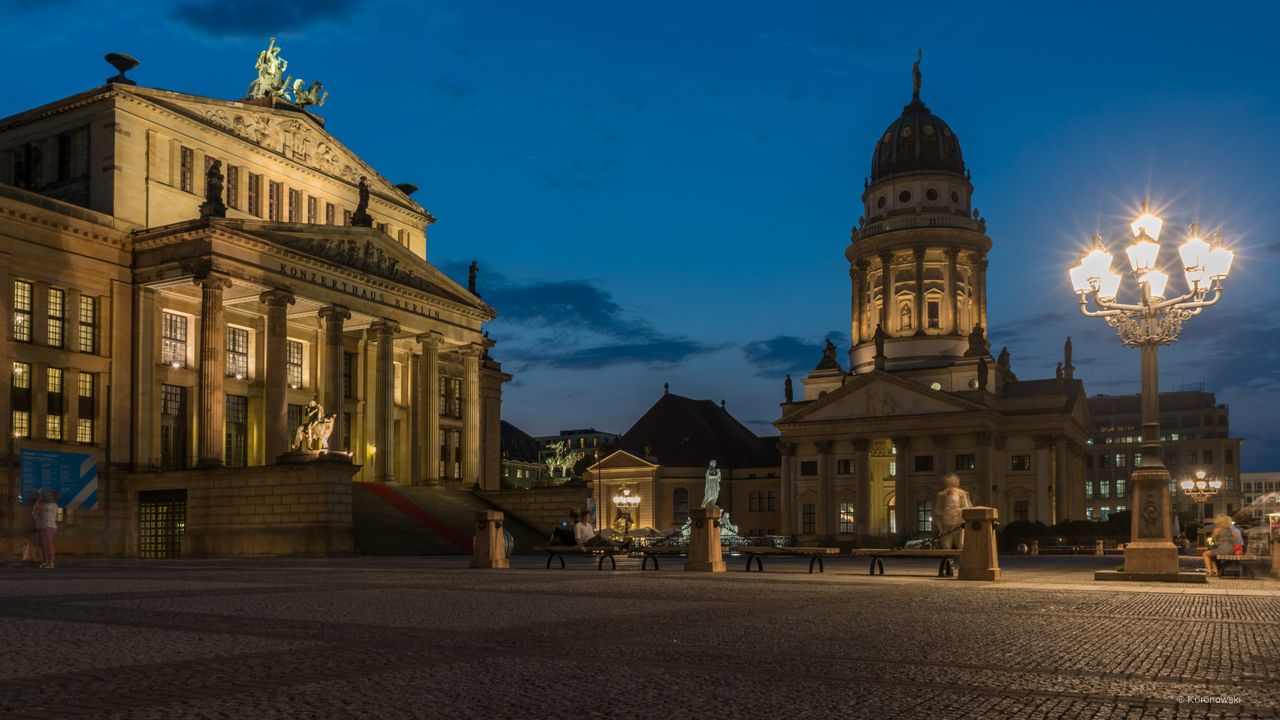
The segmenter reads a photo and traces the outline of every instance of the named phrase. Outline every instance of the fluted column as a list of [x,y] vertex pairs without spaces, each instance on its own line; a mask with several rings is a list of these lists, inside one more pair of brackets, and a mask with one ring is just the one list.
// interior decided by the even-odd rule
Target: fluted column
[[1035,447],[1035,454],[1033,458],[1033,467],[1036,479],[1036,505],[1033,521],[1037,520],[1049,525],[1053,524],[1052,504],[1054,497],[1050,492],[1052,481],[1051,459],[1054,437],[1051,435],[1034,435],[1033,439]]
[[795,493],[795,474],[794,470],[795,442],[780,442],[779,449],[781,460],[781,481],[779,509],[780,527],[780,534],[785,536],[794,534],[796,530],[794,519]]
[[915,511],[910,493],[911,479],[911,474],[914,468],[911,452],[912,445],[910,437],[899,437],[892,439],[897,450],[897,456],[894,492],[895,496],[895,525],[898,533],[911,532],[915,531]]
[[987,311],[986,272],[988,268],[988,258],[984,255],[978,258],[976,266],[977,281],[976,282],[976,291],[978,299],[978,322],[982,324],[984,331],[984,335],[990,331],[988,322]]
[[1054,440],[1053,455],[1054,453],[1053,480],[1055,501],[1052,525],[1070,518],[1070,511],[1068,495],[1069,484],[1068,479],[1068,441],[1066,436],[1056,436]]
[[959,302],[956,296],[957,259],[958,251],[954,248],[947,248],[944,252],[947,261],[944,285],[947,300],[946,307],[948,314],[948,326],[945,331],[950,334],[957,334],[961,333],[959,319]]
[[223,299],[223,291],[232,285],[224,276],[207,273],[202,277],[197,277],[194,282],[201,287],[200,350],[199,440],[197,466],[202,467],[216,467],[225,463],[225,395],[224,390],[225,368],[225,329]]
[[289,449],[289,435],[287,403],[287,385],[288,381],[287,362],[287,307],[295,302],[295,297],[290,291],[276,289],[260,294],[260,302],[266,305],[265,389],[264,394],[265,463],[271,464]]
[[892,274],[892,253],[885,252],[880,255],[882,266],[881,289],[882,299],[879,324],[887,335],[892,332],[888,319],[896,303],[893,297],[894,285]]
[[441,444],[440,425],[440,398],[439,353],[443,338],[441,334],[433,332],[417,336],[422,348],[422,359],[419,365],[418,393],[423,405],[423,420],[419,426],[418,444],[422,446],[422,460],[417,481],[423,484],[435,486],[440,484],[440,448]]
[[425,399],[421,393],[422,359],[419,354],[411,353],[409,357],[409,368],[408,399],[409,421],[408,447],[409,453],[408,464],[408,472],[405,480],[407,484],[419,484],[422,476],[422,465],[424,461],[423,443],[418,440],[422,434],[422,427],[425,421],[423,410]]
[[856,287],[855,304],[856,312],[853,325],[856,329],[858,338],[853,344],[857,345],[870,340],[873,329],[867,326],[866,306],[869,296],[869,290],[867,286],[868,276],[868,263],[866,259],[861,259],[856,262]]
[[860,542],[871,535],[871,505],[872,483],[869,452],[870,446],[870,440],[866,438],[854,438],[852,442],[855,450],[855,528]]
[[857,270],[855,266],[851,266],[849,272],[851,283],[851,347],[856,347],[861,341],[861,337],[859,305],[859,297],[861,285]]
[[343,348],[344,322],[351,317],[349,310],[343,306],[333,305],[321,308],[319,314],[324,320],[324,380],[321,385],[323,405],[326,413],[333,415],[334,419],[328,443],[329,450],[333,452],[350,452],[344,441]]
[[463,486],[467,488],[473,487],[479,482],[481,465],[480,450],[481,423],[480,366],[483,348],[477,345],[470,345],[463,351],[465,374],[464,381],[465,385],[463,415],[464,424],[462,441],[463,459]]
[[374,460],[374,479],[378,482],[394,482],[394,452],[393,441],[394,409],[394,366],[393,351],[395,334],[399,332],[399,325],[393,321],[383,319],[371,324],[370,329],[376,342],[375,375],[376,396],[375,401],[375,436],[376,450]]
[[926,251],[924,247],[917,247],[913,249],[915,264],[914,272],[915,276],[915,300],[914,304],[915,324],[915,335],[920,336],[925,335],[925,318],[924,309],[925,305],[924,292],[924,260]]

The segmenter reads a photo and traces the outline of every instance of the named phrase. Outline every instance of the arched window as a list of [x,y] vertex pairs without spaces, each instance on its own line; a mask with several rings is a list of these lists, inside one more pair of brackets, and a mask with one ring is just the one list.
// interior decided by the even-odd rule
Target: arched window
[[673,509],[672,524],[678,527],[682,527],[689,518],[689,491],[685,488],[676,488],[673,492]]

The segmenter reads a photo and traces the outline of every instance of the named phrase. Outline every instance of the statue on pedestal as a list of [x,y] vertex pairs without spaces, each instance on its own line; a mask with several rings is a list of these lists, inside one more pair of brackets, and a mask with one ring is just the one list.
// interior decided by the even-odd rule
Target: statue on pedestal
[[705,475],[704,498],[701,504],[702,508],[717,507],[717,502],[720,492],[720,487],[721,473],[717,465],[716,460],[712,459],[707,470]]
[[224,183],[224,178],[221,168],[221,160],[212,160],[206,172],[205,195],[205,200],[200,207],[200,217],[226,217],[227,208],[222,199]]
[[880,324],[877,324],[873,337],[875,345],[875,355],[878,357],[883,357],[885,345],[886,335]]
[[784,384],[784,399],[786,403],[792,403],[794,399],[793,382],[789,373],[786,377]]
[[289,84],[289,78],[285,77],[288,62],[279,56],[281,48],[275,44],[275,38],[271,37],[268,49],[260,51],[256,64],[258,78],[251,83],[248,93],[250,98],[257,99],[268,97],[286,98]]
[[959,487],[960,483],[959,477],[954,473],[948,473],[943,477],[945,488],[935,496],[933,507],[934,531],[944,534],[940,542],[940,549],[963,549],[963,529],[948,533],[952,529],[963,524],[963,510],[972,506],[968,493]]
[[298,452],[319,452],[328,450],[328,439],[332,431],[335,419],[334,415],[325,416],[323,406],[313,399],[304,409],[302,422],[296,429],[292,449]]

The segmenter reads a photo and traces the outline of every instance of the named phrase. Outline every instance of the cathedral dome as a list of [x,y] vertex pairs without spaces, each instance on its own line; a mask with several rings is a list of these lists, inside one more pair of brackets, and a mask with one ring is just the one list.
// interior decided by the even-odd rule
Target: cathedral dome
[[932,113],[920,99],[921,80],[918,60],[913,70],[914,80],[913,101],[905,106],[899,118],[892,122],[878,140],[873,154],[870,182],[874,183],[891,176],[907,173],[950,173],[965,175],[965,170],[960,145],[956,136],[944,121]]

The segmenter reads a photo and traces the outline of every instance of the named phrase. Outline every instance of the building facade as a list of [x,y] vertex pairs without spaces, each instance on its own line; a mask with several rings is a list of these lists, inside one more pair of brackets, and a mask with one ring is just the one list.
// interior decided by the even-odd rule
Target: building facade
[[1242,511],[1248,519],[1257,522],[1263,521],[1270,517],[1280,517],[1280,472],[1241,473],[1241,484],[1244,501]]
[[[350,457],[350,477],[366,481],[498,487],[501,372],[482,329],[496,311],[426,262],[430,213],[343,146],[313,113],[278,99],[231,102],[142,87],[120,80],[0,120],[0,306],[7,330],[0,346],[0,393],[12,402],[0,423],[20,448],[78,451],[95,456],[112,484],[98,510],[70,511],[69,522],[85,526],[116,521],[116,546],[138,548],[139,486],[158,491],[194,473],[266,467],[261,482],[271,484],[271,468],[288,454],[308,403],[318,401],[333,419],[328,445],[334,457]],[[331,522],[337,510],[312,505],[281,514],[284,523]],[[214,162],[220,163],[223,189],[206,187]],[[224,212],[202,213],[211,196],[225,205]]]
[[972,206],[973,189],[956,134],[921,101],[918,66],[912,100],[874,143],[871,172],[862,195],[863,210],[844,255],[852,285],[849,368],[845,370],[831,345],[795,398],[789,377],[781,415],[775,423],[781,434],[781,533],[796,535],[801,542],[853,543],[933,532],[932,503],[944,473],[956,472],[976,504],[997,507],[1001,519],[1051,522],[1084,517],[1084,449],[1091,432],[1083,386],[1071,369],[1069,342],[1064,359],[1065,371],[1056,379],[1020,381],[1012,370],[1006,351],[993,358],[986,336],[988,310],[986,280],[991,239],[985,234],[986,222]]
[[[1196,471],[1205,471],[1206,479],[1223,481],[1222,490],[1204,505],[1206,517],[1221,514],[1233,515],[1246,506],[1246,500],[1239,470],[1242,439],[1230,437],[1228,406],[1218,403],[1213,393],[1199,391],[1179,391],[1160,394],[1160,432],[1164,463],[1171,473],[1170,493],[1174,493],[1174,506],[1179,513],[1196,517],[1196,505],[1178,486],[1183,480],[1196,479]],[[1111,512],[1119,512],[1131,507],[1131,491],[1127,479],[1140,458],[1141,436],[1140,395],[1119,396],[1097,395],[1087,400],[1094,431],[1086,455],[1086,519],[1105,520]]]

